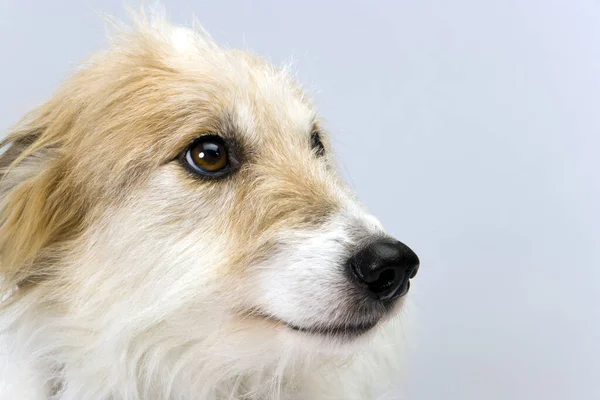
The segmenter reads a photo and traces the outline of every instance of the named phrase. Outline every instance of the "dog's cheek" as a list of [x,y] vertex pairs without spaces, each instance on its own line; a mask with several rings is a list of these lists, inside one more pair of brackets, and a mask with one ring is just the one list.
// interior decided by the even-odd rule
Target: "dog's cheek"
[[81,238],[68,278],[71,288],[77,288],[74,295],[89,305],[118,304],[127,303],[131,313],[161,308],[160,312],[166,315],[173,309],[194,303],[219,303],[215,300],[223,291],[222,287],[229,253],[227,240],[210,227],[223,223],[215,218],[216,213],[202,193],[192,191],[178,180],[179,174],[167,171],[153,177],[146,185],[135,192],[128,201],[106,210],[94,227]]

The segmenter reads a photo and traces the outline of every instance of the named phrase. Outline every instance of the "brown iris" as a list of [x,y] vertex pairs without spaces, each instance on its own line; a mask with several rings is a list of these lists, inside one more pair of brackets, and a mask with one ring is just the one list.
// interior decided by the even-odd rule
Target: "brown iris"
[[186,162],[197,172],[206,175],[219,175],[225,171],[229,165],[228,153],[223,141],[218,137],[210,136],[197,139],[189,148],[186,155]]

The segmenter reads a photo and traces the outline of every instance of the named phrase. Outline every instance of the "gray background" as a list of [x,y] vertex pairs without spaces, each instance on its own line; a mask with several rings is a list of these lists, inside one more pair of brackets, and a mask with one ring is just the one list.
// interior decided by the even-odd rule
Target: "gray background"
[[[369,207],[395,235],[415,249],[422,259],[422,271],[412,287],[419,321],[409,361],[408,400],[485,399],[600,399],[600,271],[599,230],[600,60],[600,3],[589,0],[503,1],[451,0],[362,2],[286,1],[164,1],[175,22],[188,23],[194,12],[218,41],[264,53],[277,64],[295,56],[301,80],[315,97],[331,131],[346,176]],[[25,112],[48,97],[75,62],[104,44],[104,26],[95,10],[123,16],[122,1],[52,1],[0,0],[0,128],[3,132]]]

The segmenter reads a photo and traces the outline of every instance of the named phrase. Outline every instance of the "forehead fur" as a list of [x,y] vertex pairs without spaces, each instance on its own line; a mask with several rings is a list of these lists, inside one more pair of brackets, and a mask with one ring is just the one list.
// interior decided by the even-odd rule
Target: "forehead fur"
[[[172,26],[161,20],[150,21],[140,17],[132,28],[124,28],[114,37],[108,50],[89,59],[47,103],[27,116],[8,136],[3,144],[11,147],[1,156],[0,165],[3,178],[1,187],[0,268],[7,284],[13,284],[42,279],[64,242],[81,232],[108,203],[120,201],[136,183],[143,182],[153,171],[172,160],[194,138],[204,133],[235,135],[244,145],[260,168],[276,167],[283,185],[263,184],[276,197],[284,192],[297,194],[296,199],[275,207],[262,223],[282,213],[291,213],[299,201],[326,189],[308,181],[317,181],[318,177],[304,179],[303,189],[298,184],[297,170],[307,163],[297,149],[305,148],[315,119],[313,108],[298,85],[283,71],[251,54],[219,47],[206,34]],[[242,188],[238,197],[243,198],[249,189]],[[307,175],[322,174],[319,169]]]

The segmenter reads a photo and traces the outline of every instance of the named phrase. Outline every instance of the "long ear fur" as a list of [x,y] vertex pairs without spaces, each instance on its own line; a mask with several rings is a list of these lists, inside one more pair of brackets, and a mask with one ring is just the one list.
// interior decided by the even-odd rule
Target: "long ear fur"
[[73,199],[72,190],[66,190],[64,179],[66,164],[59,158],[60,138],[65,131],[69,129],[73,113],[57,113],[50,101],[48,104],[30,114],[14,129],[2,143],[2,147],[9,147],[0,157],[0,292],[4,292],[8,289],[42,280],[50,273],[50,260],[55,254],[48,250],[64,241],[66,232],[73,232],[74,225],[80,223],[81,215],[77,200]]

